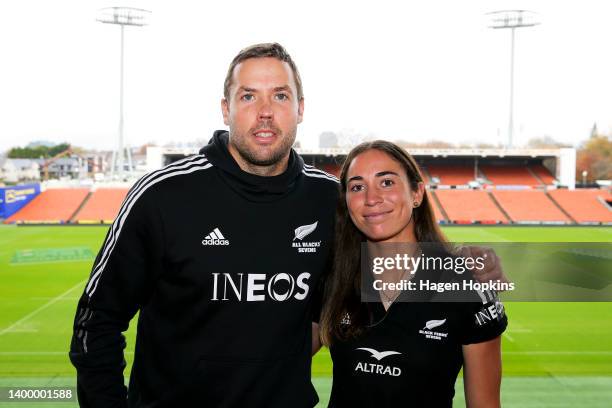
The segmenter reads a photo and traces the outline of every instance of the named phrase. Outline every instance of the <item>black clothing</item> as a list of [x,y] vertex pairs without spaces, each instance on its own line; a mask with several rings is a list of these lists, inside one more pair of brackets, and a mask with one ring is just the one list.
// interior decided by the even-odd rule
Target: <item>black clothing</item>
[[[302,159],[292,150],[287,170],[279,176],[262,177],[246,173],[239,168],[227,150],[227,132],[216,131],[212,140],[198,155],[179,161],[145,176],[132,187],[97,256],[91,276],[76,313],[70,357],[77,370],[79,403],[85,407],[313,407],[318,399],[310,381],[311,318],[314,289],[325,270],[332,239],[333,218],[338,184],[334,177],[304,164]],[[138,310],[139,314],[134,360],[127,392],[123,381],[125,339],[122,333]]]
[[[333,365],[333,383],[329,406],[334,408],[357,407],[452,407],[455,381],[463,363],[462,345],[487,341],[499,336],[507,327],[507,318],[502,304],[493,291],[467,294],[476,302],[458,302],[440,301],[445,295],[426,293],[408,294],[404,292],[400,296],[418,296],[413,298],[431,301],[407,301],[401,297],[392,304],[386,312],[380,301],[361,304],[370,317],[371,325],[357,338],[344,341],[335,341],[330,348]],[[434,277],[436,282],[452,281],[457,275],[453,272],[430,271],[427,275],[420,271],[413,278],[418,282],[428,277]],[[350,315],[342,323],[350,325]]]

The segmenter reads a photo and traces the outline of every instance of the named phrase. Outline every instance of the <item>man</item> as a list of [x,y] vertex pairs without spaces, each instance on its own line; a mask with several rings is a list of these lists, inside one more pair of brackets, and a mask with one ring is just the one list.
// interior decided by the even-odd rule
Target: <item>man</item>
[[[132,187],[105,239],[77,309],[69,357],[77,369],[78,397],[82,407],[161,407],[165,406],[256,407],[313,407],[318,399],[310,381],[311,327],[314,289],[325,270],[332,240],[333,216],[337,194],[337,179],[306,164],[291,148],[305,107],[300,76],[289,54],[278,44],[258,44],[242,50],[231,62],[224,85],[223,118],[230,131],[216,131],[209,145],[193,156],[146,175]],[[123,380],[125,339],[122,335],[135,313],[139,312],[135,353],[128,391]]]
[[[284,49],[279,44],[263,44],[244,49],[231,63],[225,83],[222,113],[229,132],[216,131],[210,144],[197,155],[175,163],[142,178],[128,194],[94,264],[93,272],[77,308],[70,357],[78,372],[78,393],[81,406],[137,406],[312,407],[318,401],[310,380],[312,293],[325,267],[330,248],[337,184],[334,177],[304,164],[302,160],[291,148],[305,107],[298,69]],[[136,312],[140,311],[129,393],[123,385],[123,333]]]

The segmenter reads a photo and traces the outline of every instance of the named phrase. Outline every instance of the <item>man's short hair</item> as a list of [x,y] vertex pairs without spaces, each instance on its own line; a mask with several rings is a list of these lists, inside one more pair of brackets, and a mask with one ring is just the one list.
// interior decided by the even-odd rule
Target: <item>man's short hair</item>
[[289,54],[284,47],[277,43],[263,43],[259,44],[256,44],[243,49],[235,56],[230,65],[224,82],[224,98],[229,102],[229,90],[232,84],[233,73],[236,66],[247,59],[271,57],[287,63],[290,67],[292,71],[297,91],[298,100],[303,99],[303,91],[301,79],[296,65]]

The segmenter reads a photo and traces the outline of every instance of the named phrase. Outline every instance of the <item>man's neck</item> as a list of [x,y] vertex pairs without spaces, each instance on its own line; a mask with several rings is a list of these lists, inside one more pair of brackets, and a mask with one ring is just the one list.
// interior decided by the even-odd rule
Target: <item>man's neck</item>
[[287,170],[290,153],[276,163],[266,166],[258,165],[251,163],[244,159],[236,149],[230,143],[228,147],[231,155],[242,170],[248,173],[253,174],[258,176],[269,177],[280,175]]

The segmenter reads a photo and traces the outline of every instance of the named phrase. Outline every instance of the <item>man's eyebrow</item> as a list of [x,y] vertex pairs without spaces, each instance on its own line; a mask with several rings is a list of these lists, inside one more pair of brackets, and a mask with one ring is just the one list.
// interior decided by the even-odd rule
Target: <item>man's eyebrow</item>
[[240,91],[247,92],[254,92],[258,91],[256,89],[244,86],[240,86],[238,89],[239,93]]
[[291,87],[290,89],[289,85],[282,85],[284,86],[276,87],[274,89],[275,92],[284,91],[291,91]]

